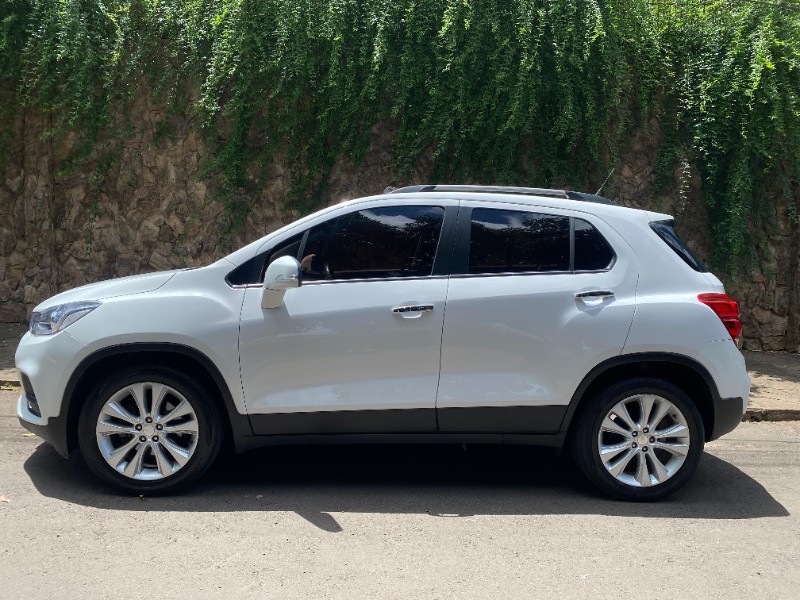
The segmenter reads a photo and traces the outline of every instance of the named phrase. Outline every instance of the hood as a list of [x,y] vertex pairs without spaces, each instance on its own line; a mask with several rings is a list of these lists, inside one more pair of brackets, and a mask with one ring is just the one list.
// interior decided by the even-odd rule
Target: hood
[[46,300],[34,308],[37,312],[61,304],[72,302],[101,300],[124,295],[139,294],[155,290],[167,283],[179,270],[175,270],[118,278],[91,284],[60,293]]

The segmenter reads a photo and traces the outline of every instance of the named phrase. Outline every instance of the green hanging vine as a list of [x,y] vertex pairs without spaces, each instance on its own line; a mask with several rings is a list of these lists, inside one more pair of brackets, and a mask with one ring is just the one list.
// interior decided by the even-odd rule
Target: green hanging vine
[[796,198],[800,191],[800,11],[788,2],[733,0],[97,0],[7,0],[0,5],[0,89],[13,100],[4,104],[3,124],[19,105],[52,114],[55,136],[77,131],[83,143],[67,159],[77,167],[101,141],[120,134],[117,120],[141,86],[174,111],[198,113],[212,155],[202,171],[225,208],[221,234],[238,229],[257,194],[260,170],[278,155],[291,167],[292,191],[287,201],[306,211],[321,200],[332,167],[343,157],[357,162],[365,153],[372,128],[390,119],[396,126],[396,172],[399,181],[414,169],[422,155],[431,152],[436,178],[538,186],[561,185],[584,189],[605,179],[633,130],[657,115],[663,126],[658,163],[662,181],[668,181],[676,163],[690,161],[699,167],[710,218],[713,263],[731,272],[758,259],[761,247],[752,233],[780,201]]

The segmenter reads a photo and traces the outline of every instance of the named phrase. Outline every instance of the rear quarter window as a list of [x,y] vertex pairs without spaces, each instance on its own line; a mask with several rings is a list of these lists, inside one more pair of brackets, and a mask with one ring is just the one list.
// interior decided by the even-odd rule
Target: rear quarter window
[[672,221],[650,222],[650,227],[667,246],[673,251],[687,264],[695,271],[703,273],[708,272],[708,270],[704,263],[696,256],[686,244],[677,234],[674,230]]
[[595,271],[608,269],[613,263],[615,256],[613,251],[609,244],[598,230],[592,225],[584,220],[576,218],[574,222],[574,271]]

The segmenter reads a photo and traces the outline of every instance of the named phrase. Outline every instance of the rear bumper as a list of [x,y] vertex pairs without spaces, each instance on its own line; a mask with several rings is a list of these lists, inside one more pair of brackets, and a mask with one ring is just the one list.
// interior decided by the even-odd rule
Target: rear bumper
[[708,441],[714,440],[734,430],[742,420],[746,410],[747,402],[742,397],[722,398],[718,397],[714,399],[714,426]]
[[746,411],[749,397],[751,383],[742,354],[730,338],[725,340],[712,342],[705,345],[700,356],[701,362],[707,369],[711,377],[714,414],[713,419],[713,426],[709,440],[714,440],[728,433],[737,427]]
[[17,414],[20,424],[26,429],[52,445],[58,453],[68,458],[67,429],[66,424],[67,420],[65,415],[61,415],[44,419],[35,415],[28,410],[27,401],[25,394],[21,394],[18,401],[17,410]]

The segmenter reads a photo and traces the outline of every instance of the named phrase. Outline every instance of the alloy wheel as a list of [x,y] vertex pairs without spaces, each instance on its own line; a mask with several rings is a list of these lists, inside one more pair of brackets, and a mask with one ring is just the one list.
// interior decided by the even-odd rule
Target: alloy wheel
[[110,467],[128,478],[139,480],[158,480],[175,474],[189,462],[197,448],[199,431],[197,414],[189,401],[173,387],[159,382],[138,382],[126,386],[115,393],[103,404],[98,416],[95,429],[97,444],[101,454]]
[[689,427],[685,416],[673,402],[657,394],[636,394],[621,400],[610,409],[601,422],[597,438],[597,451],[604,468],[618,481],[631,487],[651,487],[665,482],[680,470],[686,460],[692,442]]

